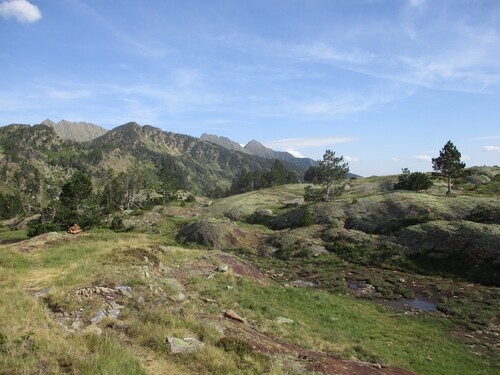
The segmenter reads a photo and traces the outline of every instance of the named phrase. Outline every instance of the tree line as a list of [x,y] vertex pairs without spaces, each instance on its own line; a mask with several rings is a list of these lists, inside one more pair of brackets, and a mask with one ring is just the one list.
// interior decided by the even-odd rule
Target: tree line
[[[136,209],[149,209],[158,204],[166,204],[175,199],[177,191],[183,187],[181,182],[175,177],[168,165],[157,168],[146,163],[135,163],[125,172],[116,173],[111,170],[104,171],[98,178],[97,189],[88,173],[78,170],[63,184],[57,197],[51,200],[41,212],[41,218],[30,225],[30,234],[34,235],[50,230],[62,230],[76,223],[85,228],[100,225],[104,216],[115,212]],[[349,166],[342,156],[337,156],[332,150],[326,150],[318,165],[309,168],[304,175],[304,181],[314,183],[306,188],[304,197],[306,201],[330,200],[342,194],[346,186]],[[286,168],[281,161],[276,160],[269,171],[249,171],[245,169],[233,180],[231,186],[223,195],[238,194],[263,188],[299,182],[299,177],[297,173]],[[435,177],[446,178],[448,189],[447,194],[451,194],[454,179],[462,174],[466,164],[460,161],[461,155],[450,140],[440,152],[440,156],[432,159]],[[393,188],[397,189],[422,190],[432,186],[432,181],[427,174],[420,172],[411,172],[406,167]],[[8,218],[21,215],[26,212],[20,194],[11,195],[0,193],[0,218]]]

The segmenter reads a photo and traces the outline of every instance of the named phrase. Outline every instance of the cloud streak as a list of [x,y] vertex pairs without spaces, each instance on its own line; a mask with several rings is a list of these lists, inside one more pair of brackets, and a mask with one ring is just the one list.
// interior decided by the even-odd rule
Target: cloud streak
[[352,142],[358,139],[354,137],[327,137],[323,138],[296,138],[276,140],[265,143],[267,147],[279,149],[296,149],[307,148],[322,147],[336,144],[347,143]]
[[350,156],[345,155],[347,156],[344,156],[344,159],[348,162],[359,162],[359,158]]
[[491,146],[485,146],[481,149],[484,151],[493,152],[500,152],[500,147],[498,146],[493,146],[489,145]]
[[427,155],[417,155],[413,156],[413,158],[418,160],[430,163],[432,162],[432,157]]
[[26,0],[7,0],[0,3],[0,16],[6,19],[13,18],[22,23],[33,23],[41,19],[42,15],[38,7]]
[[469,139],[472,140],[476,141],[485,140],[500,140],[500,136],[485,136],[481,137],[476,137]]
[[[265,38],[256,35],[232,34],[221,41],[236,49],[244,49],[245,53],[264,58],[274,58],[294,63],[309,63],[330,66],[380,79],[393,81],[430,89],[469,92],[484,92],[494,86],[500,86],[500,51],[498,47],[500,40],[496,17],[485,12],[481,13],[482,21],[478,23],[464,15],[462,7],[454,2],[443,4],[421,0],[408,0],[407,5],[400,7],[399,19],[389,20],[382,18],[367,18],[362,26],[348,25],[340,17],[323,37],[295,43],[284,40]],[[436,22],[427,22],[435,18]]]
[[167,51],[163,48],[155,48],[150,46],[143,42],[136,39],[126,32],[114,25],[111,20],[106,18],[89,5],[79,0],[66,0],[81,12],[85,13],[99,24],[102,28],[106,30],[118,40],[124,43],[130,47],[127,51],[143,55],[149,57],[160,58],[165,57]]

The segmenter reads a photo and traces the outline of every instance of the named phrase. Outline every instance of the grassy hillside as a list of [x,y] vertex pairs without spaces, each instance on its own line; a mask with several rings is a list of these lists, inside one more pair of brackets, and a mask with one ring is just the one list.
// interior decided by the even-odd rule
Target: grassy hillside
[[[500,370],[498,339],[500,288],[477,283],[480,274],[496,281],[499,246],[498,199],[494,175],[480,184],[457,186],[455,197],[445,197],[445,189],[439,185],[427,192],[392,191],[393,176],[352,180],[348,192],[334,202],[306,204],[300,201],[305,185],[287,185],[212,201],[199,197],[197,202],[123,214],[124,228],[117,232],[98,228],[78,235],[51,232],[27,240],[25,231],[2,229],[0,235],[0,370],[6,374],[57,373],[98,374],[194,374],[306,374],[310,373],[343,374],[365,373],[382,374],[494,374]],[[303,216],[306,211],[312,216],[312,224],[304,226]],[[234,319],[236,313],[244,322]]]
[[[270,373],[274,374],[305,373],[311,362],[291,354],[295,347],[308,351],[310,358],[317,352],[430,374],[479,373],[492,373],[493,357],[473,355],[465,343],[449,334],[454,324],[440,313],[408,315],[361,300],[312,288],[285,287],[278,282],[266,278],[246,262],[225,253],[169,246],[158,236],[139,234],[118,234],[107,231],[95,231],[79,236],[53,234],[2,247],[0,254],[0,294],[3,302],[0,309],[0,367],[7,373],[100,373],[107,374],[172,373]],[[169,354],[166,337],[191,337],[199,339],[204,345],[199,351],[189,354]],[[244,325],[221,317],[223,310],[234,309],[257,331],[243,329]],[[276,338],[287,341],[292,347],[288,352],[275,342]],[[230,265],[228,272],[213,272],[222,263]],[[130,296],[118,292],[120,286],[130,286]],[[294,323],[277,324],[278,317],[290,318]],[[258,345],[276,345],[270,353]],[[119,313],[115,319],[110,312],[114,307]],[[104,312],[101,320],[96,321],[100,311]],[[378,367],[366,366],[375,373]]]

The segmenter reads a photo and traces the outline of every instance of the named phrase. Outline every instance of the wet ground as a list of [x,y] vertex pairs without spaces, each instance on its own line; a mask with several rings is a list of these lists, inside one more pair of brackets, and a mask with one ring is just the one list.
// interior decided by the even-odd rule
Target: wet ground
[[415,298],[402,298],[392,299],[382,298],[374,286],[361,281],[347,281],[346,281],[350,294],[354,294],[355,296],[368,298],[375,303],[384,305],[396,309],[406,309],[404,310],[415,309],[425,311],[438,311],[437,306],[439,302],[439,295],[434,294],[433,297],[427,297],[422,293],[419,292],[419,287],[412,291],[416,296]]

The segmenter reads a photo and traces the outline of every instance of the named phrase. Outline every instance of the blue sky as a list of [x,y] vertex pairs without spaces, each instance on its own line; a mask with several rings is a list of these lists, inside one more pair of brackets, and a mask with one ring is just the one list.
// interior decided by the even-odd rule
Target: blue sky
[[310,0],[121,0],[0,0],[0,124],[19,123],[35,124],[45,119],[93,122],[108,129],[130,121],[156,126],[166,130],[197,136],[205,132],[225,136],[241,143],[255,139],[277,150],[286,150],[319,160],[325,149],[332,149],[349,160],[351,171],[365,176],[398,173],[404,166],[415,172],[432,170],[430,161],[449,139],[461,150],[466,165],[500,165],[500,0]]

